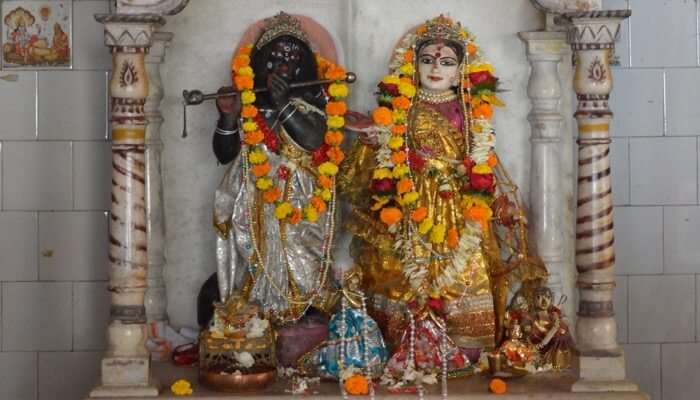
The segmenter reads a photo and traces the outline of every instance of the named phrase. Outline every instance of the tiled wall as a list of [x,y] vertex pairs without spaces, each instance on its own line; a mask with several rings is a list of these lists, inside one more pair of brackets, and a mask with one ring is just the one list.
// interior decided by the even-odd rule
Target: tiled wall
[[700,381],[696,378],[700,367],[700,319],[698,315],[698,284],[700,278],[700,211],[698,192],[698,137],[700,133],[700,53],[698,45],[698,2],[689,0],[607,0],[605,6],[610,9],[631,8],[632,16],[625,25],[617,51],[620,64],[614,71],[613,111],[615,115],[612,145],[618,285],[616,302],[619,338],[626,351],[629,376],[638,382],[654,399],[677,400],[700,398]]
[[103,26],[94,20],[93,14],[109,12],[108,0],[75,0],[73,4],[73,69],[60,71],[0,71],[0,76],[18,73],[18,82],[0,82],[0,399],[14,400],[45,399],[78,399],[85,396],[98,377],[101,352],[105,347],[105,330],[108,319],[109,297],[106,289],[107,273],[107,218],[111,169],[107,119],[107,72],[111,67],[111,58],[103,42]]

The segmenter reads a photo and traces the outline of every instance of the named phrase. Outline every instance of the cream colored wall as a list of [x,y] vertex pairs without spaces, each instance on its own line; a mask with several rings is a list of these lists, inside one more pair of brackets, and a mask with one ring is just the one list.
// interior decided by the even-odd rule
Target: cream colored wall
[[[183,89],[201,88],[209,92],[230,83],[229,63],[233,50],[247,25],[281,11],[310,16],[324,26],[336,40],[341,61],[360,78],[353,88],[350,103],[353,109],[364,112],[374,107],[373,91],[384,73],[393,46],[408,29],[431,17],[444,13],[462,22],[476,35],[487,58],[492,61],[502,82],[502,96],[509,107],[496,113],[497,147],[506,166],[522,189],[524,198],[528,196],[529,154],[529,126],[526,118],[529,108],[526,92],[529,68],[523,46],[517,36],[517,32],[540,29],[544,23],[541,13],[535,10],[528,0],[495,0],[491,1],[465,0],[422,1],[412,0],[361,0],[345,1],[315,0],[254,2],[239,0],[200,0],[193,2],[181,13],[169,19],[164,29],[176,33],[162,70],[166,96],[162,106],[165,119],[162,132],[165,145],[163,158],[164,194],[166,221],[166,279],[168,291],[168,312],[173,325],[195,325],[195,297],[202,283],[215,269],[214,248],[214,234],[211,225],[213,191],[227,167],[217,165],[211,150],[211,139],[217,117],[215,106],[211,103],[188,110],[188,139],[182,139],[182,109],[179,95]],[[563,162],[570,174],[571,157]]]

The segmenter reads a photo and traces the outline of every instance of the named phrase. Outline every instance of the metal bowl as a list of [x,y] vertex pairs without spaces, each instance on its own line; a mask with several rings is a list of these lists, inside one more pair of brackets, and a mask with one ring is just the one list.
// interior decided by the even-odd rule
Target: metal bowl
[[275,368],[259,372],[243,374],[223,374],[219,372],[200,370],[199,379],[200,383],[212,389],[217,391],[233,393],[252,392],[263,389],[275,381],[277,372]]

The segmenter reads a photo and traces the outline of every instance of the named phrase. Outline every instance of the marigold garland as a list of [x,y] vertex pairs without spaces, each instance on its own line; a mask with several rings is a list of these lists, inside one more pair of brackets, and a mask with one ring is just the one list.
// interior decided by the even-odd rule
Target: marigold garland
[[[347,72],[342,68],[316,54],[319,77],[335,81],[328,87],[328,92],[331,97],[325,108],[327,115],[327,131],[324,137],[324,144],[319,152],[314,152],[314,159],[318,174],[314,196],[309,203],[300,208],[295,208],[288,202],[283,199],[282,192],[270,175],[271,167],[268,161],[268,151],[277,152],[278,138],[268,127],[255,105],[254,80],[254,72],[250,64],[253,45],[247,45],[242,47],[232,60],[232,77],[237,89],[241,91],[243,142],[247,148],[248,162],[253,165],[251,171],[255,178],[255,187],[260,191],[265,202],[274,205],[276,218],[291,224],[297,224],[303,219],[314,223],[329,208],[327,203],[333,199],[335,180],[339,164],[346,158],[340,146],[343,140],[342,128],[345,124],[344,116],[347,112],[346,98],[349,91],[348,85],[344,82]],[[279,179],[287,179],[289,171],[278,171]]]
[[[449,249],[458,248],[461,233],[452,227],[449,231],[443,224],[434,224],[433,220],[427,217],[427,209],[419,204],[419,194],[414,191],[413,173],[422,171],[426,161],[410,147],[407,120],[408,111],[411,107],[416,93],[415,39],[427,31],[426,25],[420,25],[413,34],[408,34],[395,53],[391,67],[392,72],[383,78],[379,85],[378,107],[372,113],[374,122],[386,137],[377,153],[377,167],[373,172],[372,190],[376,193],[373,209],[379,211],[380,219],[392,230],[396,224],[404,218],[417,224],[418,231],[428,241],[435,244],[446,243]],[[498,162],[493,150],[494,144],[493,130],[490,121],[493,115],[493,106],[504,106],[495,94],[498,80],[493,74],[493,67],[479,58],[478,49],[471,36],[465,29],[460,33],[464,41],[469,61],[464,64],[462,83],[465,109],[469,111],[469,126],[473,141],[470,152],[464,159],[464,186],[461,191],[462,198],[461,205],[464,219],[475,221],[485,227],[492,216],[490,206],[495,188],[495,180],[492,169]],[[448,189],[439,193],[444,198],[451,198],[454,194]],[[452,21],[441,16],[442,22],[454,26]]]

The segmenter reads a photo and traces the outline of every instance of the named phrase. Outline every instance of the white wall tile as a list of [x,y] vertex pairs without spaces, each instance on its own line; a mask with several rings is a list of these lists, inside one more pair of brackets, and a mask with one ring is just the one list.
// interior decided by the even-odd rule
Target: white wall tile
[[700,93],[696,90],[689,90],[689,88],[695,88],[700,87],[700,69],[682,69],[669,69],[666,73],[668,128],[667,135],[700,135],[700,117],[696,106],[700,100]]
[[615,207],[614,214],[616,265],[616,273],[628,275],[633,274],[654,274],[663,272],[663,245],[662,241],[663,213],[662,207]]
[[105,282],[74,282],[74,296],[73,301],[74,319],[73,336],[74,350],[104,350],[106,347],[106,333],[110,318],[110,295],[108,291],[108,284]]
[[0,140],[36,140],[36,109],[35,104],[36,94],[36,72],[29,72],[1,71],[0,76],[13,74],[17,74],[19,79],[15,82],[0,81],[0,122]]
[[57,212],[39,213],[39,248],[40,252],[39,269],[39,279],[55,281],[88,280],[104,280],[108,278],[108,226],[106,212],[82,211],[80,212]]
[[0,256],[2,260],[0,267],[0,281],[27,281],[36,280],[38,276],[37,259],[38,234],[37,229],[37,214],[33,212],[0,212]]
[[695,280],[693,275],[657,275],[653,276],[629,276],[629,300],[630,304],[629,325],[629,333],[630,343],[655,343],[686,342],[695,340]]
[[700,395],[700,380],[697,375],[700,370],[700,343],[680,343],[676,344],[662,344],[662,398],[665,400],[697,400]]
[[38,136],[39,140],[106,140],[106,121],[107,99],[106,72],[98,71],[41,71],[38,78],[39,108],[39,123]]
[[664,272],[669,273],[700,273],[700,246],[698,246],[698,237],[700,237],[700,207],[689,207],[679,206],[677,207],[664,207]]
[[697,151],[696,138],[688,138],[665,137],[661,138],[630,138],[630,153],[631,177],[630,200],[632,205],[658,205],[695,204],[697,200]]
[[100,370],[101,352],[52,352],[48,353],[39,353],[38,372],[38,400],[73,399],[84,399],[99,380]]
[[623,346],[625,352],[625,356],[627,377],[639,385],[641,390],[650,395],[652,399],[661,399],[661,344],[629,344]]
[[3,210],[66,210],[72,208],[72,152],[71,143],[65,142],[5,142],[3,146]]
[[611,95],[610,106],[614,114],[614,119],[612,125],[612,136],[663,136],[663,113],[664,109],[663,98],[663,70],[657,69],[615,69],[613,73],[614,87]]
[[629,204],[629,191],[630,185],[629,162],[629,142],[627,138],[614,138],[610,145],[611,169],[611,176],[613,188],[613,205],[625,205]]
[[109,210],[111,206],[111,175],[112,171],[111,156],[111,146],[109,142],[103,141],[99,142],[74,142],[73,147],[74,207],[78,210]]
[[108,1],[102,0],[95,1],[79,1],[73,3],[73,46],[74,50],[73,65],[74,69],[111,69],[111,65],[112,59],[109,50],[104,44],[104,25],[96,21],[94,17],[95,14],[109,13],[109,6]]
[[628,343],[628,278],[625,276],[616,276],[616,288],[615,288],[613,301],[614,305],[615,318],[617,325],[617,339],[618,343]]
[[685,66],[696,66],[696,2],[687,0],[632,0],[630,4],[632,11],[631,21],[632,53],[632,67]]
[[37,353],[33,352],[2,352],[0,355],[0,399],[13,400],[35,400],[37,397]]
[[70,351],[72,346],[72,316],[72,283],[11,282],[3,283],[2,294],[3,314],[2,312],[3,351]]

